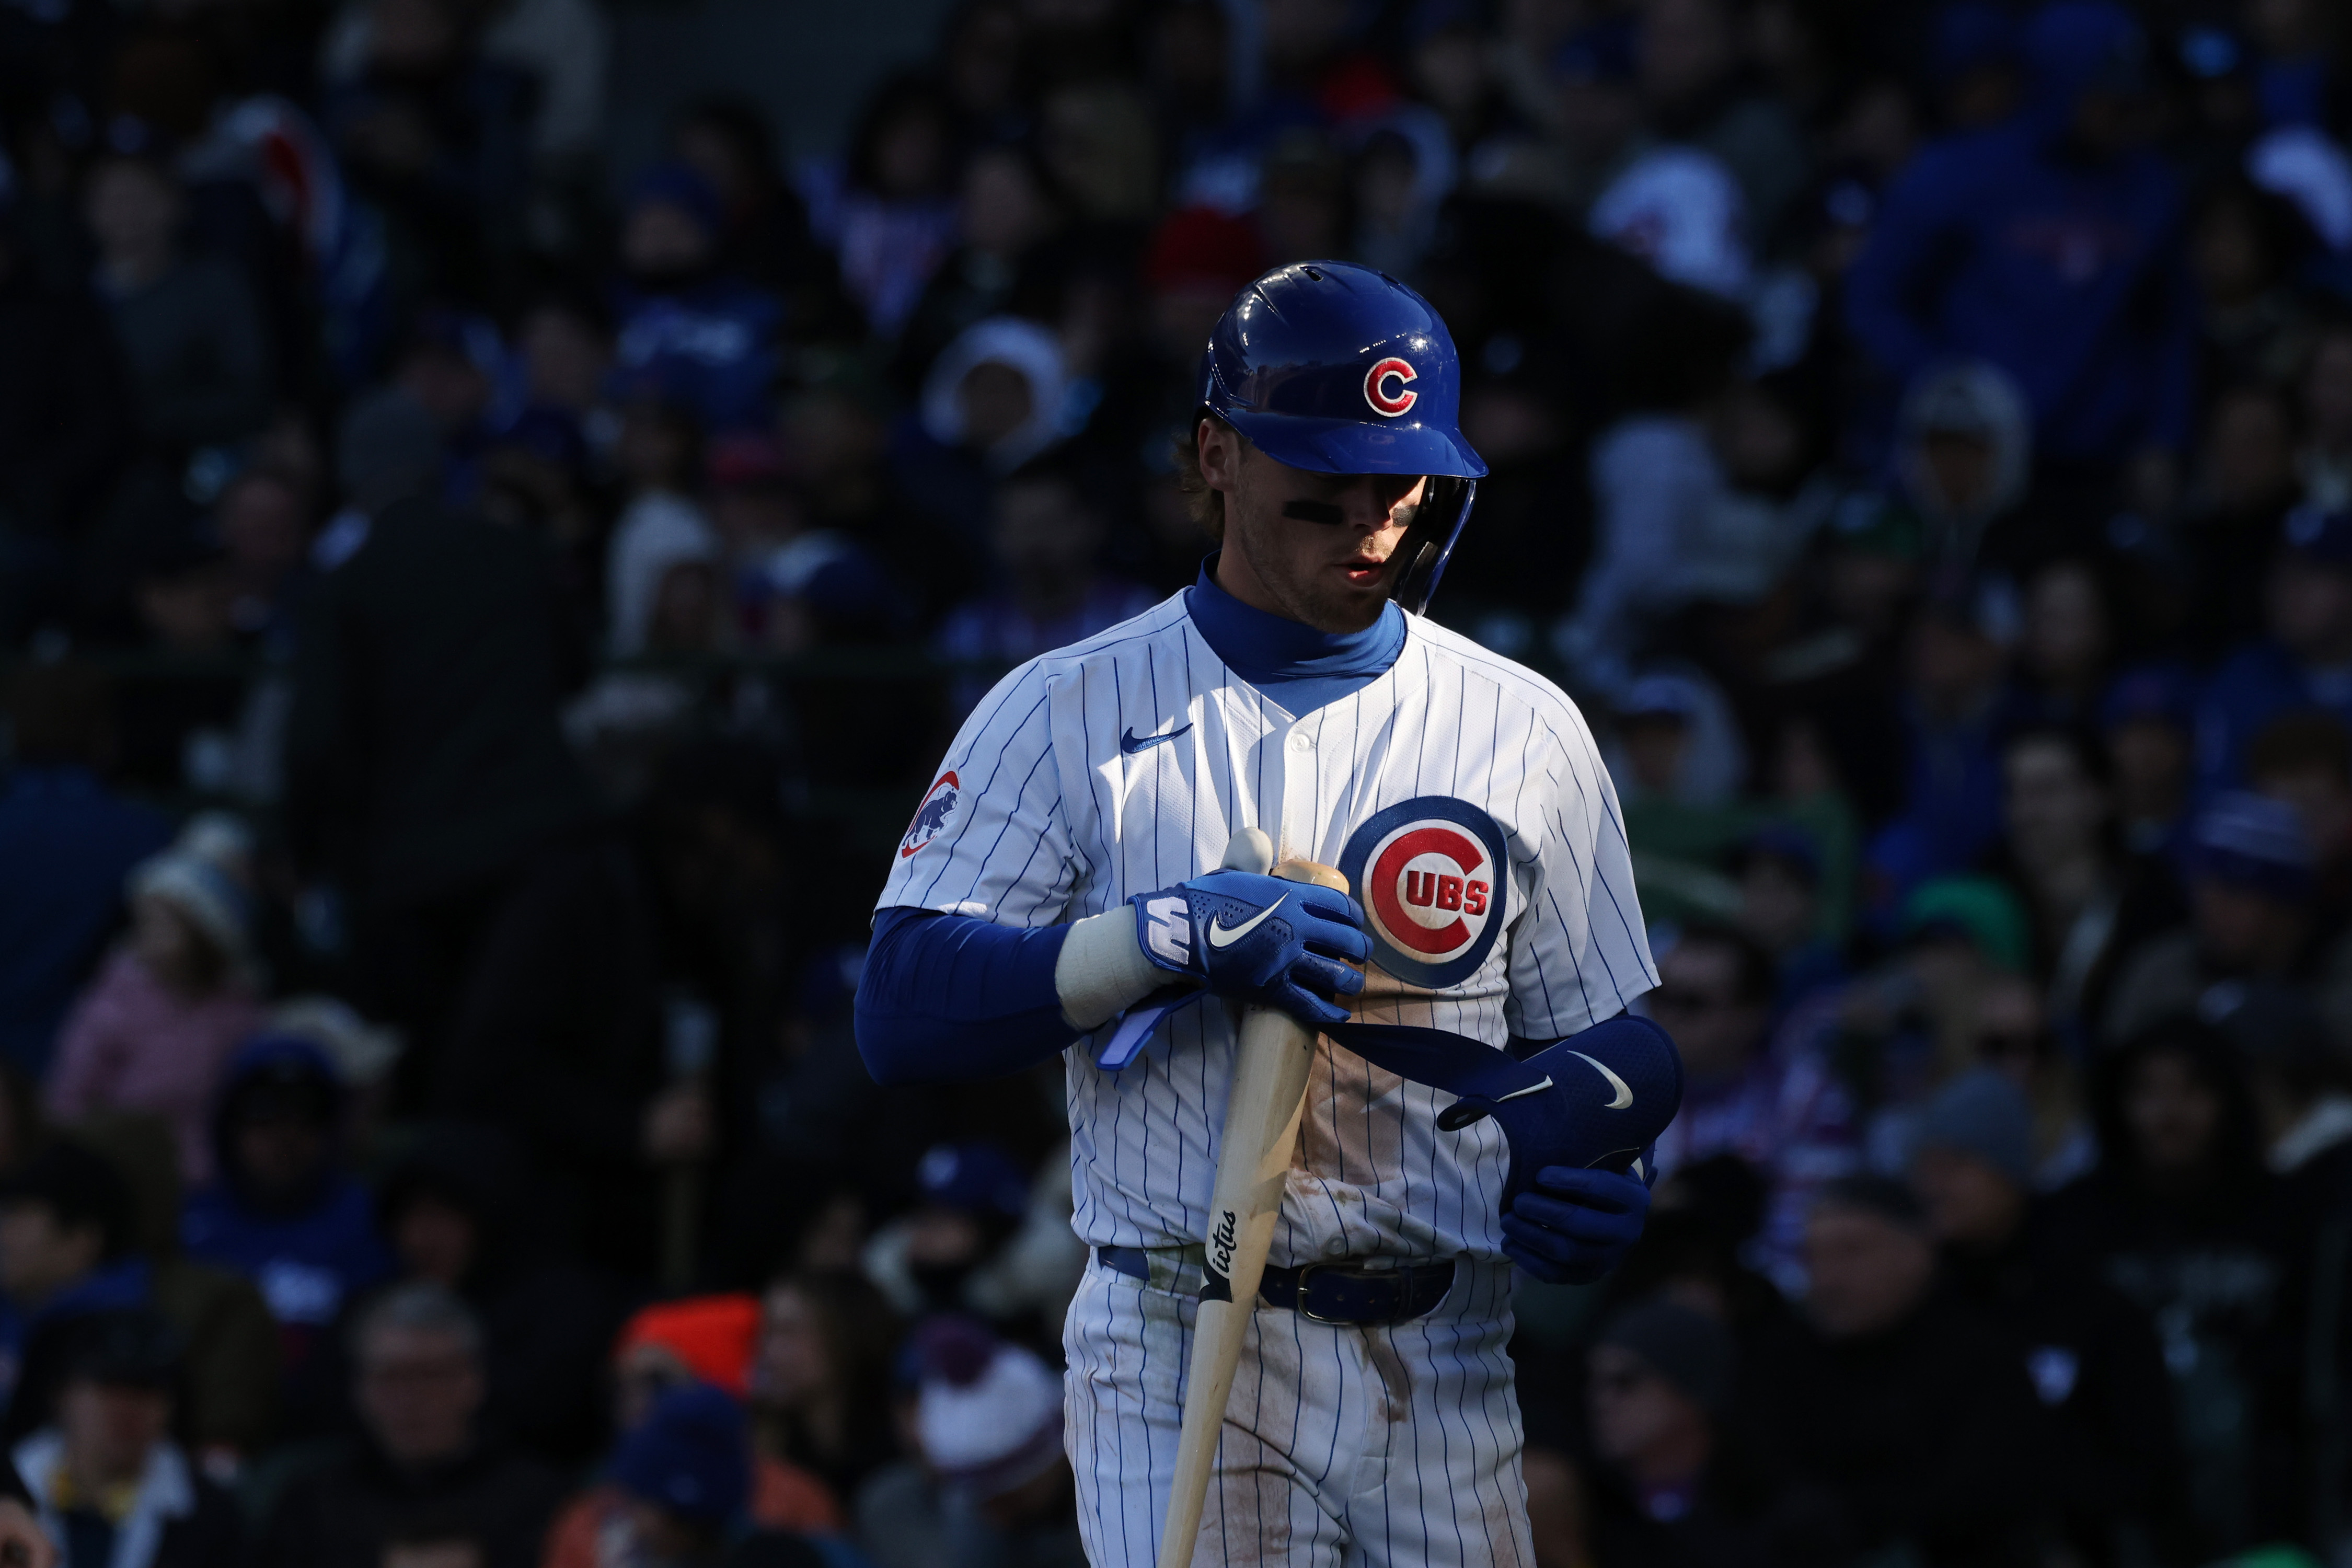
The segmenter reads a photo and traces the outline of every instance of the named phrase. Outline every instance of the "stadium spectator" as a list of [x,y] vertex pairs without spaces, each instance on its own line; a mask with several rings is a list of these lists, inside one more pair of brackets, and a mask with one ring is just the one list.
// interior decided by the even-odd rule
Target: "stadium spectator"
[[224,547],[231,593],[229,620],[239,637],[290,647],[293,606],[312,579],[307,562],[313,521],[299,477],[283,468],[258,467],[245,469],[223,490],[215,507],[215,523]]
[[2242,780],[2246,749],[2256,731],[2281,713],[2307,709],[2324,709],[2352,723],[2352,695],[2339,689],[2335,673],[2352,659],[2352,511],[2328,511],[2306,505],[2288,513],[2268,570],[2263,638],[2236,650],[2215,670],[2199,705],[2197,735],[2200,774],[2210,788]]
[[2116,973],[2103,1028],[2109,1041],[2125,1040],[2164,1019],[2192,1011],[2207,986],[2218,980],[2290,980],[2314,987],[2314,999],[2336,1029],[2352,1023],[2352,950],[2345,934],[2323,930],[2315,920],[2317,889],[2315,858],[2299,815],[2287,804],[2242,791],[2218,795],[2199,816],[2192,837],[2189,926],[2146,940]]
[[1867,855],[1885,884],[1880,917],[1927,879],[1969,870],[2000,832],[1999,763],[1995,749],[2000,725],[2000,684],[2004,651],[1986,622],[1985,608],[1931,604],[1916,618],[1907,652],[1908,688],[1902,700],[1902,722],[1906,734],[1903,813],[1874,837]]
[[2292,1218],[2262,1160],[2261,1135],[2242,1066],[2226,1039],[2192,1016],[2163,1023],[2103,1056],[2091,1093],[2103,1155],[2098,1168],[2052,1198],[2041,1240],[2054,1266],[2090,1273],[2124,1295],[2160,1340],[2189,1464],[2187,1502],[2208,1550],[2228,1551],[2294,1528],[2294,1481],[2277,1468],[2292,1446],[2297,1350],[2276,1331],[2292,1311],[2286,1285]]
[[83,981],[124,918],[126,884],[133,868],[166,847],[172,834],[168,820],[150,808],[115,796],[100,780],[113,742],[110,688],[97,672],[82,665],[19,668],[10,678],[8,708],[15,763],[0,802],[0,849],[15,870],[0,883],[0,1053],[19,1071],[38,1075],[50,1062],[55,1036]]
[[1779,987],[1771,961],[1751,940],[1727,928],[1692,926],[1659,955],[1661,986],[1649,1002],[1651,1015],[1677,1041],[1686,1073],[1685,1109],[1659,1142],[1655,1159],[1664,1175],[1722,1152],[1737,1153],[1764,1173],[1769,1185],[1768,1209],[1758,1249],[1769,1270],[1782,1281],[1792,1280],[1806,1214],[1820,1185],[1859,1168],[1861,1154],[1853,1101],[1826,1062],[1806,1052],[1777,1050],[1766,1031]]
[[1911,384],[1901,405],[1894,465],[1904,496],[1926,526],[1937,587],[1948,593],[1952,574],[1965,572],[1980,556],[2014,566],[2021,521],[2016,513],[2030,487],[2034,438],[2024,395],[2008,373],[1982,360],[1958,360],[1925,371]]
[[524,377],[520,410],[513,415],[510,429],[539,431],[568,453],[573,445],[600,458],[612,441],[611,411],[606,403],[614,350],[612,320],[602,302],[582,290],[551,291],[536,299],[522,313],[512,338]]
[[861,1533],[879,1568],[975,1568],[992,1563],[1039,1568],[1082,1562],[1068,1458],[1065,1451],[1059,1380],[1031,1352],[998,1341],[968,1320],[942,1317],[928,1321],[916,1332],[913,1350],[920,1367],[911,1402],[918,1454],[874,1474],[856,1500]]
[[512,1140],[490,1130],[465,1125],[432,1126],[377,1182],[376,1228],[394,1252],[397,1277],[410,1284],[429,1284],[457,1295],[468,1308],[485,1343],[484,1427],[562,1463],[586,1459],[602,1436],[603,1393],[596,1382],[626,1306],[610,1278],[578,1262],[564,1233],[574,1224],[602,1222],[564,1212]]
[[1738,180],[1749,229],[1762,245],[1775,243],[1784,213],[1808,180],[1807,152],[1786,100],[1741,81],[1735,10],[1717,0],[1669,0],[1640,13],[1634,51],[1650,124],[1663,138],[1703,150],[1721,160]]
[[2246,779],[2255,793],[2293,805],[2299,816],[2314,857],[2323,921],[2337,921],[2352,890],[2352,732],[2332,713],[2309,711],[2283,715],[2255,733],[2248,748]]
[[2118,677],[2103,701],[2098,721],[2115,795],[2114,806],[2125,847],[2134,855],[2160,858],[2177,868],[2182,854],[2193,773],[2193,691],[2190,677],[2178,667],[2145,666]]
[[403,305],[431,298],[482,298],[511,285],[510,267],[519,257],[531,133],[532,79],[523,69],[489,58],[470,16],[446,0],[372,0],[353,44],[345,44],[320,96],[320,116],[352,188],[381,212],[383,238],[394,253],[393,275],[404,280]]
[[154,455],[177,462],[192,447],[232,441],[257,431],[270,411],[272,356],[252,288],[234,264],[219,257],[184,255],[182,233],[187,212],[178,180],[160,157],[133,155],[103,159],[86,176],[83,214],[98,252],[98,281],[131,384],[135,428]]
[[178,1140],[183,1178],[193,1185],[208,1182],[215,1169],[207,1118],[230,1054],[261,1022],[249,975],[249,892],[230,867],[209,856],[177,847],[138,866],[129,879],[131,936],[79,1000],[61,1030],[45,1100],[51,1115],[68,1121],[100,1110],[152,1111],[170,1119]]
[[763,1298],[761,1335],[751,1379],[750,1406],[760,1448],[816,1475],[841,1499],[853,1499],[866,1478],[891,1459],[896,1448],[888,1431],[887,1389],[896,1329],[886,1303],[872,1286],[853,1273],[825,1272],[787,1276],[771,1286]]
[[953,243],[957,214],[947,194],[952,183],[952,110],[932,84],[912,74],[891,79],[875,90],[850,137],[848,155],[839,167],[812,171],[807,184],[812,230],[836,256],[843,285],[861,309],[873,333],[886,341],[895,338]]
[[[584,653],[548,550],[537,540],[451,517],[394,483],[414,485],[431,437],[387,395],[355,414],[347,446],[379,425],[408,465],[388,464],[386,493],[358,499],[373,518],[365,542],[321,587],[298,651],[289,737],[289,819],[295,847],[309,870],[338,875],[350,889],[373,1007],[419,1037],[404,1068],[440,1110],[501,1121],[566,1168],[584,1201],[599,1185],[628,1187],[641,1163],[698,1158],[709,1142],[708,1110],[690,1089],[655,1101],[652,1022],[635,892],[618,847],[595,830],[598,805],[560,729],[558,705]],[[625,1220],[604,1235],[622,1256],[645,1235]],[[514,1075],[543,1074],[527,1091]]]
[[691,495],[700,456],[698,426],[687,409],[653,398],[642,398],[630,403],[623,413],[617,453],[630,495],[614,527],[607,549],[604,586],[609,646],[615,654],[635,655],[648,651],[672,573],[708,572],[721,560],[721,539]]
[[281,1373],[281,1331],[258,1288],[238,1272],[186,1257],[178,1239],[183,1205],[176,1150],[168,1123],[142,1113],[102,1113],[76,1123],[71,1137],[103,1158],[128,1184],[133,1201],[132,1248],[150,1264],[152,1306],[173,1328],[181,1350],[182,1372],[175,1384],[174,1433],[211,1477],[231,1477],[302,1426],[289,1419]]
[[691,406],[708,428],[720,430],[753,426],[764,416],[767,388],[775,369],[775,339],[782,310],[776,299],[721,269],[722,215],[718,194],[697,169],[683,163],[663,163],[639,176],[625,219],[619,248],[623,278],[615,291],[615,367],[625,385]]
[[1825,1186],[1806,1225],[1806,1316],[1760,1349],[1754,1359],[1753,1397],[1793,1481],[1826,1491],[1837,1523],[1830,1559],[1898,1549],[1935,1565],[2021,1560],[2050,1506],[2037,1458],[2046,1442],[2027,1375],[1992,1331],[1936,1289],[1936,1251],[1926,1215],[1907,1188],[1882,1176],[1853,1176]]
[[896,354],[901,382],[909,390],[919,388],[933,359],[962,331],[983,320],[1005,312],[1039,316],[1054,314],[1056,280],[1048,272],[1053,258],[1045,253],[1064,221],[1062,195],[1033,153],[1018,142],[978,149],[966,162],[961,177],[959,243],[931,279],[899,338]]
[[864,1271],[903,1318],[912,1321],[940,1312],[961,1312],[1005,1322],[1019,1260],[1011,1247],[1030,1210],[1029,1181],[1003,1148],[988,1142],[938,1145],[926,1152],[916,1172],[923,1203],[913,1212],[876,1230],[862,1260]]
[[2087,721],[2105,689],[2116,640],[2106,588],[2095,567],[2080,559],[2063,558],[2042,563],[2022,584],[2018,655],[2009,705],[2017,721],[2070,726]]
[[668,147],[675,160],[695,170],[717,195],[721,207],[721,268],[780,299],[783,307],[783,331],[790,341],[828,340],[856,333],[855,310],[843,295],[833,258],[815,243],[803,203],[778,168],[776,134],[760,107],[746,100],[722,97],[703,100],[688,107],[671,126]]
[[55,1141],[15,1173],[0,1199],[0,1344],[8,1372],[5,1429],[13,1440],[37,1427],[47,1417],[77,1327],[94,1313],[151,1305],[152,1274],[148,1260],[135,1253],[133,1197],[120,1173],[106,1160],[80,1142]]
[[2202,658],[2226,652],[2232,636],[2261,620],[2265,580],[2284,522],[2301,495],[2293,463],[2293,410],[2283,391],[2256,383],[2217,392],[2204,427],[2198,480],[2185,501],[2178,527],[2194,589],[2184,606],[2188,645]]
[[2006,839],[1998,855],[2032,923],[2033,974],[2045,983],[2053,1026],[2070,1039],[2094,1034],[2119,966],[2140,942],[2172,928],[2184,911],[2166,868],[2117,855],[2110,825],[2105,758],[2087,737],[2072,728],[2024,727],[2011,732],[2001,750]]
[[1813,835],[1793,823],[1769,824],[1748,836],[1733,853],[1728,866],[1738,886],[1738,926],[1773,958],[1779,978],[1774,1016],[1776,1022],[1813,993],[1844,978],[1832,915],[1822,908],[1823,858]]
[[[1070,469],[1039,462],[1015,471],[998,483],[992,500],[989,539],[1000,584],[992,593],[965,602],[949,613],[937,637],[940,651],[949,658],[997,667],[1017,663],[1051,648],[1066,646],[1142,613],[1153,601],[1147,590],[1102,572],[1099,563],[1105,531],[1097,504]],[[985,692],[985,682],[967,680],[956,695],[957,708],[967,710]]]
[[156,1313],[134,1309],[96,1314],[81,1326],[67,1356],[53,1414],[47,1424],[15,1447],[13,1463],[32,1491],[45,1529],[61,1548],[64,1568],[234,1568],[244,1563],[245,1521],[233,1497],[203,1473],[171,1436],[180,1357],[173,1328]]
[[[706,1384],[740,1402],[747,1388],[761,1310],[755,1297],[744,1294],[694,1298],[640,1310],[623,1329],[614,1352],[614,1428],[624,1442],[652,1417],[663,1400],[677,1390]],[[751,1453],[744,1516],[756,1527],[778,1531],[838,1535],[844,1525],[843,1505],[815,1478],[772,1456]],[[609,1479],[570,1500],[550,1528],[543,1568],[598,1568],[605,1560],[607,1539],[634,1532],[628,1492]],[[747,1428],[741,1439],[747,1453],[751,1451]]]
[[2112,1287],[2042,1254],[2032,1105],[2019,1086],[1988,1067],[1954,1079],[1927,1106],[1917,1130],[1910,1176],[1938,1246],[1941,1274],[1951,1294],[1995,1326],[2053,1421],[2045,1481],[2073,1548],[2092,1562],[2125,1561],[2144,1542],[2178,1556],[2189,1524],[2178,1505],[2183,1469],[2163,1362],[2150,1327]]
[[348,1309],[391,1273],[392,1256],[375,1231],[370,1196],[345,1167],[342,1146],[346,1108],[346,1087],[324,1051],[307,1038],[264,1032],[247,1041],[229,1060],[210,1123],[220,1177],[193,1193],[180,1222],[180,1242],[189,1257],[234,1269],[255,1281],[280,1328],[282,1364],[289,1383],[302,1384],[321,1337],[331,1334]]
[[1802,1547],[1804,1525],[1788,1501],[1775,1497],[1771,1470],[1745,1445],[1732,1420],[1737,1354],[1727,1327],[1707,1313],[1663,1296],[1638,1300],[1617,1312],[1595,1335],[1589,1359],[1586,1407],[1591,1447],[1588,1514],[1582,1523],[1583,1547],[1597,1568],[1673,1563],[1706,1568],[1739,1563],[1778,1563]]
[[432,1531],[477,1542],[484,1568],[535,1568],[542,1534],[562,1492],[558,1475],[537,1461],[504,1452],[478,1429],[485,1385],[481,1328],[460,1301],[436,1285],[412,1284],[395,1289],[369,1306],[353,1323],[354,1401],[362,1431],[313,1468],[288,1482],[262,1534],[257,1562],[289,1568],[377,1568],[389,1544],[407,1539],[426,1521]]
[[[1986,358],[2018,381],[2032,411],[2038,451],[2058,464],[2109,465],[2136,452],[2179,453],[2189,438],[2195,363],[2193,298],[2180,249],[2184,203],[2177,175],[2143,137],[2146,41],[2132,13],[2103,0],[2073,0],[2043,7],[2027,26],[2024,47],[2033,76],[2031,105],[2012,121],[1982,136],[1957,138],[1925,151],[1897,181],[1848,282],[1848,321],[1878,366],[1905,384],[1942,355]],[[1963,247],[1964,263],[1931,279],[1933,258]]]
[[626,1560],[677,1564],[678,1568],[789,1568],[840,1563],[841,1555],[800,1536],[745,1521],[751,1495],[747,1425],[738,1401],[708,1384],[689,1381],[659,1395],[641,1421],[623,1435],[609,1470],[622,1505],[614,1545]]

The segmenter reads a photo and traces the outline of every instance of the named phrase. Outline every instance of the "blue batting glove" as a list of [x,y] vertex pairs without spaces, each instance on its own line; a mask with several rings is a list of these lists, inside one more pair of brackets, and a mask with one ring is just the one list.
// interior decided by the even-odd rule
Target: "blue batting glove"
[[[1501,1220],[1505,1253],[1535,1279],[1554,1284],[1585,1284],[1596,1280],[1618,1264],[1641,1234],[1651,1202],[1649,1188],[1643,1178],[1610,1171],[1551,1166],[1539,1171],[1533,1189],[1521,1193]],[[1641,1163],[1645,1171],[1652,1167],[1646,1152]]]
[[1360,963],[1370,957],[1362,909],[1353,899],[1329,889],[1240,870],[1218,869],[1166,889],[1134,897],[1139,946],[1153,965],[1235,1000],[1276,1007],[1311,1026],[1344,1023],[1350,1015],[1328,998],[1358,994],[1364,980],[1349,962]]

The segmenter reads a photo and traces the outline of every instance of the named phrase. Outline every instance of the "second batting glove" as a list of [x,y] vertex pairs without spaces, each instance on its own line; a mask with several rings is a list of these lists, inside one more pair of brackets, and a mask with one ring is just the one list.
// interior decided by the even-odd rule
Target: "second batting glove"
[[[1503,1251],[1532,1277],[1554,1284],[1589,1284],[1615,1268],[1640,1236],[1652,1202],[1647,1183],[1635,1175],[1604,1170],[1548,1167],[1538,1173],[1533,1189],[1520,1194],[1502,1218]],[[1653,1167],[1646,1157],[1641,1163],[1645,1173]]]
[[1362,974],[1349,964],[1364,963],[1370,952],[1361,909],[1352,898],[1330,889],[1241,870],[1219,869],[1171,888],[1134,897],[1139,946],[1157,968],[1200,983],[1217,994],[1279,1008],[1304,1023],[1319,1026],[1345,1022],[1350,1015],[1329,998],[1356,995],[1362,988]]

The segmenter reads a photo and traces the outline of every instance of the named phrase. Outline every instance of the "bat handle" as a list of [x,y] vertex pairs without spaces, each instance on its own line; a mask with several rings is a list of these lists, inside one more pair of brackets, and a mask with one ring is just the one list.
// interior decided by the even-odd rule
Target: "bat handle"
[[[1170,1504],[1161,1537],[1159,1568],[1190,1568],[1223,1419],[1248,1329],[1297,1141],[1303,1100],[1316,1044],[1316,1032],[1276,1009],[1252,1005],[1244,1015],[1223,1134],[1206,1246],[1207,1279],[1196,1312],[1189,1378]],[[1228,847],[1224,866],[1347,892],[1348,879],[1333,868],[1297,858],[1272,864],[1272,843],[1261,830],[1244,829]]]

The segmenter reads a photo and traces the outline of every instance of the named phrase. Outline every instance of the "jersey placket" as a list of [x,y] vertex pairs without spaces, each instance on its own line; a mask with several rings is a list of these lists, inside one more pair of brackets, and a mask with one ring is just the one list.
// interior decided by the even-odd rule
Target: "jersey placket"
[[1282,790],[1277,858],[1318,858],[1322,837],[1318,810],[1318,751],[1309,726],[1311,720],[1295,721],[1281,741]]

